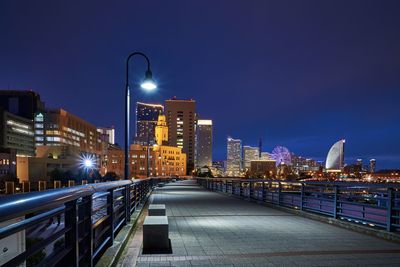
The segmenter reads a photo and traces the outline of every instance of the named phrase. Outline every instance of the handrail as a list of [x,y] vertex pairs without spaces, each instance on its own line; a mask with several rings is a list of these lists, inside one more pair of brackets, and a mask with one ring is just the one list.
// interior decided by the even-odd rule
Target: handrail
[[[138,207],[142,206],[151,191],[152,187],[162,180],[171,179],[165,178],[152,177],[147,179],[133,180],[125,180],[84,185],[58,189],[4,196],[0,198],[0,221],[6,224],[0,228],[0,241],[15,234],[22,235],[27,238],[36,237],[29,235],[36,226],[42,227],[45,223],[45,234],[42,240],[31,246],[26,246],[23,251],[18,254],[10,254],[8,261],[5,256],[0,261],[1,266],[15,266],[30,260],[30,256],[54,246],[56,241],[64,244],[57,250],[53,249],[52,254],[41,261],[40,265],[47,266],[54,265],[60,262],[68,266],[93,266],[99,259],[106,248],[113,245],[115,237],[121,228],[129,222],[131,215]],[[58,221],[57,231],[53,232],[52,223],[56,216]]]
[[264,203],[310,212],[339,219],[350,221],[373,227],[381,227],[388,231],[395,231],[400,232],[400,184],[393,183],[379,184],[344,182],[325,182],[313,181],[309,182],[273,180],[247,179],[223,178],[209,178],[197,177],[198,184],[210,190],[222,192],[245,199],[249,199]]

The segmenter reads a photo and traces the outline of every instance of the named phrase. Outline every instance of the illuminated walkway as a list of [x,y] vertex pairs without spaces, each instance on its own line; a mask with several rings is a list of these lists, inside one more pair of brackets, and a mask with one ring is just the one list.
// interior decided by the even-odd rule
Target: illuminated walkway
[[139,266],[313,266],[354,266],[358,265],[369,266],[400,266],[400,245],[376,238],[354,232],[327,224],[280,211],[249,202],[206,190],[196,185],[194,181],[183,181],[170,184],[153,192],[152,203],[161,203],[166,205],[170,228],[170,237],[172,244],[173,254],[155,255],[141,255],[140,251],[142,231],[140,227],[134,236],[130,239],[119,266],[131,266],[135,263]]

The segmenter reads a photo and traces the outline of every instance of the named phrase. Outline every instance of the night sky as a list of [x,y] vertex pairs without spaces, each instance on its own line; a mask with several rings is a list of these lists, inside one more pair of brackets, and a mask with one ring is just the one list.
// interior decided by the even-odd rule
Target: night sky
[[[30,89],[39,92],[48,107],[62,107],[98,126],[116,125],[118,143],[123,144],[124,84],[125,60],[130,51],[144,51],[150,57],[154,75],[159,84],[159,92],[149,95],[135,88],[133,92],[134,100],[163,103],[165,99],[175,96],[180,99],[191,98],[197,100],[197,110],[201,118],[214,120],[214,160],[223,160],[226,156],[226,136],[241,138],[246,145],[257,145],[259,137],[264,138],[264,151],[271,151],[275,145],[284,145],[297,154],[323,160],[331,145],[340,138],[346,138],[346,162],[350,163],[359,157],[365,160],[377,158],[377,168],[400,168],[400,1],[248,1],[98,1],[23,1],[1,0],[0,8],[0,89]],[[131,65],[133,82],[138,82],[145,72],[144,60],[138,57]]]

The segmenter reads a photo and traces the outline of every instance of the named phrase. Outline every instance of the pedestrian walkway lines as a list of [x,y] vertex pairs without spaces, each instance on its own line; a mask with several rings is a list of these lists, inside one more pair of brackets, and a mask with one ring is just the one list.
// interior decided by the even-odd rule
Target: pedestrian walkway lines
[[306,251],[284,252],[251,253],[243,254],[235,254],[215,255],[193,256],[141,256],[138,258],[138,262],[154,262],[177,261],[204,260],[220,259],[245,258],[270,257],[295,256],[310,256],[333,255],[356,255],[365,254],[369,255],[374,254],[393,254],[400,253],[400,250],[338,250],[336,251]]

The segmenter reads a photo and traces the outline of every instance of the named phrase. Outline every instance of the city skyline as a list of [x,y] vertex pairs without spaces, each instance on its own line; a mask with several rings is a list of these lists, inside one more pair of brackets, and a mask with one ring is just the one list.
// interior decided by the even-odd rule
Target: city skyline
[[[160,85],[160,91],[150,96],[133,89],[132,108],[135,102],[160,103],[176,95],[180,99],[196,99],[198,113],[213,120],[214,134],[214,160],[226,160],[226,136],[231,135],[241,139],[243,144],[256,146],[260,135],[263,139],[264,151],[270,151],[277,145],[283,145],[298,154],[323,161],[333,141],[346,138],[346,162],[355,162],[357,158],[376,159],[378,168],[400,168],[399,119],[400,111],[395,100],[400,97],[398,72],[400,68],[400,38],[397,34],[400,20],[395,11],[400,5],[395,2],[360,4],[356,2],[324,3],[316,2],[306,7],[294,2],[288,8],[279,3],[233,3],[228,6],[218,2],[211,11],[207,4],[175,2],[137,3],[132,8],[113,6],[109,14],[122,14],[113,20],[101,16],[104,5],[100,3],[94,7],[87,3],[46,3],[42,5],[23,3],[26,13],[22,16],[16,11],[22,4],[3,1],[0,5],[0,15],[5,21],[0,26],[5,41],[0,44],[1,67],[0,89],[32,89],[40,94],[48,106],[64,108],[97,125],[115,125],[117,142],[123,145],[123,89],[124,59],[131,50],[145,50],[152,60],[153,73]],[[142,10],[155,10],[152,22],[140,27],[138,21],[144,21]],[[237,12],[243,12],[251,18],[235,25]],[[140,77],[139,68],[143,62],[132,63],[133,77]],[[194,32],[180,24],[181,19],[196,27]],[[185,11],[197,9],[198,13],[190,18]],[[165,24],[170,30],[164,32],[160,30]],[[73,31],[79,25],[81,32]],[[202,23],[207,12],[207,19]]]

